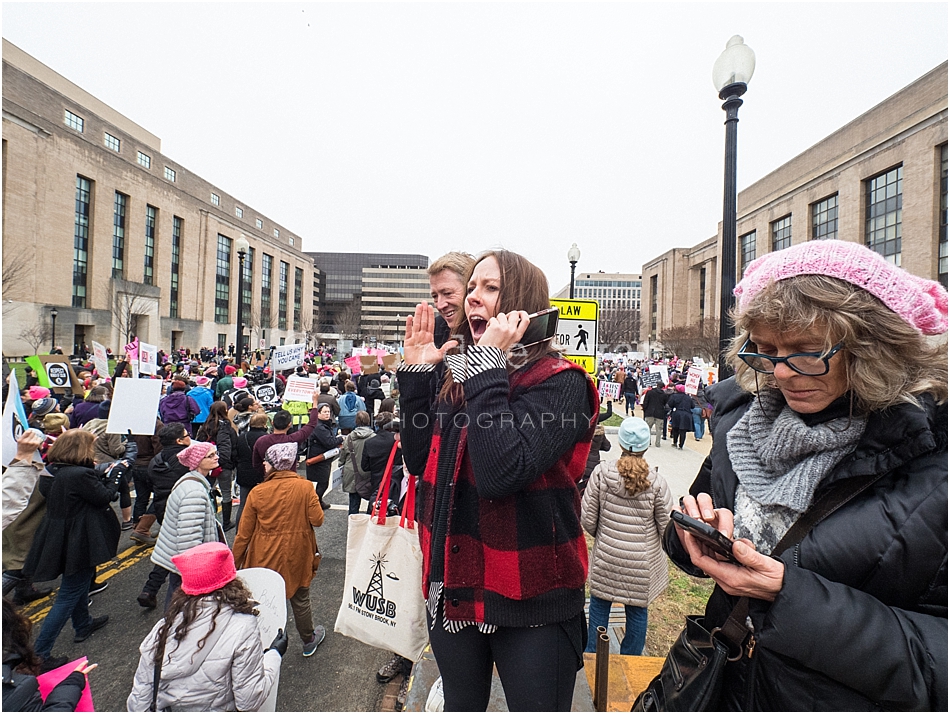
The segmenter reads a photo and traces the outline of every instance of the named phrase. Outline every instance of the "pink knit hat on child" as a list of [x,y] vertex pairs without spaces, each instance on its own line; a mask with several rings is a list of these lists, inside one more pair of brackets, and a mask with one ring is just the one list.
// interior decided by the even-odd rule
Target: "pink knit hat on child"
[[172,562],[179,571],[182,581],[181,588],[187,595],[203,595],[222,588],[237,577],[233,555],[226,544],[218,542],[207,542],[191,548],[178,555],[172,556]]
[[824,275],[846,281],[874,295],[906,322],[924,334],[935,335],[946,332],[948,325],[948,293],[939,283],[915,276],[889,262],[876,252],[858,243],[833,240],[814,240],[779,251],[769,253],[753,261],[746,270],[743,278],[734,289],[739,310],[743,310],[753,298],[771,283],[800,275]]

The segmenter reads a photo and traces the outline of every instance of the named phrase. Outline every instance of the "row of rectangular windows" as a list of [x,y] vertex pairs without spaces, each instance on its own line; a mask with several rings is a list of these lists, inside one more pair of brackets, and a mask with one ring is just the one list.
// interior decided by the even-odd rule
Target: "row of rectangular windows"
[[[69,127],[81,133],[84,133],[84,119],[67,109],[64,112],[64,123]],[[104,145],[119,154],[121,146],[121,140],[108,132],[104,132]],[[137,162],[145,168],[151,169],[151,156],[141,151],[137,151]],[[171,182],[177,182],[177,171],[169,166],[164,166],[164,177]],[[220,206],[220,196],[212,191],[211,196],[212,205]],[[243,219],[244,211],[241,206],[235,206],[235,216]],[[263,222],[259,217],[256,221],[256,226],[259,230],[263,230]],[[275,228],[272,233],[276,239],[280,237],[280,229]],[[289,242],[291,246],[295,246],[295,238],[291,235]]]

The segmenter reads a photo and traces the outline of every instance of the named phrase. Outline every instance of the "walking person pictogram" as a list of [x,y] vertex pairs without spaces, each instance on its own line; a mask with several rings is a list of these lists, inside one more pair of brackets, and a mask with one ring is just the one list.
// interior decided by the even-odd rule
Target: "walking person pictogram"
[[578,324],[579,330],[575,337],[579,340],[576,349],[579,351],[581,348],[582,343],[586,351],[588,349],[587,342],[588,332],[584,329],[582,324]]

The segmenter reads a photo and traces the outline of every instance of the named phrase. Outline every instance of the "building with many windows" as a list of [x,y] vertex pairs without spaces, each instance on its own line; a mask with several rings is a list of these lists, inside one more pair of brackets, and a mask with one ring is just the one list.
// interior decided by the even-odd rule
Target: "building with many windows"
[[371,342],[401,342],[406,315],[413,311],[417,302],[431,298],[427,272],[429,261],[428,256],[408,254],[308,252],[316,269],[324,276],[325,282],[320,314],[320,334],[352,338],[363,338]]
[[[3,40],[2,186],[3,202],[3,350],[5,355],[22,355],[50,348],[51,309],[56,308],[56,341],[68,352],[95,340],[118,351],[132,335],[163,348],[227,345],[236,342],[238,306],[242,306],[250,345],[303,341],[312,324],[313,309],[322,279],[300,247],[299,236],[191,172],[161,152],[161,140],[7,41]],[[241,236],[251,244],[244,261],[243,290],[239,291],[239,257],[236,246]]]
[[[737,281],[748,264],[758,256],[810,240],[835,239],[863,243],[915,275],[947,283],[947,226],[948,66],[945,62],[738,194],[737,213]],[[719,315],[721,226],[718,234],[689,248],[674,248],[645,263],[642,270],[644,289],[640,335],[648,353],[663,353],[662,331],[691,326]]]
[[[641,299],[641,275],[626,273],[607,273],[600,271],[596,273],[583,273],[575,276],[575,299],[593,299],[598,301],[601,310],[614,309],[628,309],[639,310]],[[570,294],[570,283],[553,296],[556,299],[567,299]]]

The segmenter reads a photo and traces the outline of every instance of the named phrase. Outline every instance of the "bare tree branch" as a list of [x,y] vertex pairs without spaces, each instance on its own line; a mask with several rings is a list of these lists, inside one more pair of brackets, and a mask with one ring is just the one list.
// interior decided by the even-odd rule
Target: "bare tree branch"
[[44,320],[42,322],[25,327],[19,332],[18,337],[29,345],[33,349],[33,353],[37,354],[40,348],[50,340],[51,336],[51,326],[48,321]]
[[345,339],[359,339],[363,333],[361,319],[361,302],[359,298],[355,298],[347,306],[337,317],[335,327],[336,331]]
[[636,347],[639,341],[640,325],[640,311],[630,308],[612,308],[601,311],[598,327],[598,342],[606,352],[617,352],[636,351]]

